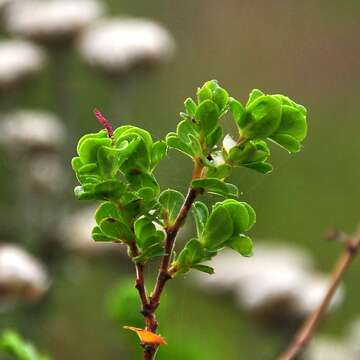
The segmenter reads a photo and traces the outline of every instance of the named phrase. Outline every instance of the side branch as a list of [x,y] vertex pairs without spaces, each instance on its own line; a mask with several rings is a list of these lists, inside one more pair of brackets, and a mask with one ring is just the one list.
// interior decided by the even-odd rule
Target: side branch
[[312,337],[316,329],[328,307],[336,290],[355,257],[360,246],[360,229],[351,239],[350,237],[346,242],[346,248],[338,260],[333,270],[330,283],[326,293],[320,305],[308,317],[295,335],[292,342],[286,351],[278,357],[278,360],[290,360],[295,359],[298,354],[305,348]]
[[184,202],[178,215],[173,225],[167,229],[167,235],[165,243],[165,254],[163,258],[161,263],[159,272],[156,283],[155,288],[150,299],[150,306],[154,312],[159,305],[162,292],[166,283],[171,277],[168,272],[174,245],[177,234],[183,222],[187,216],[196,197],[199,193],[199,189],[194,189],[190,187]]

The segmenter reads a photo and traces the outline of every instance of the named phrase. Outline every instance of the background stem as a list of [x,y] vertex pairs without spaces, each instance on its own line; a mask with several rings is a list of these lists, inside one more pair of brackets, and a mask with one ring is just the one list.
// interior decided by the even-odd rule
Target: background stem
[[285,352],[278,357],[278,360],[291,360],[296,358],[296,356],[302,352],[311,339],[316,329],[328,307],[335,292],[340,283],[355,257],[358,251],[360,244],[360,229],[354,236],[346,241],[346,247],[335,265],[329,286],[323,299],[319,306],[309,315],[293,338],[293,340]]

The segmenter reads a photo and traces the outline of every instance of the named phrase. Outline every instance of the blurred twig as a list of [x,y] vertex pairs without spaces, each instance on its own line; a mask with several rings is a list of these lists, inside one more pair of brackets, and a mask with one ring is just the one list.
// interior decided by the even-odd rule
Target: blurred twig
[[[360,227],[352,237],[347,237],[345,242],[345,248],[334,267],[329,286],[323,299],[319,306],[306,318],[304,322],[295,335],[292,341],[286,351],[278,357],[278,360],[290,360],[295,359],[297,355],[303,351],[311,339],[315,331],[328,307],[336,290],[355,257],[360,247]],[[336,232],[341,235],[343,239],[343,233]]]

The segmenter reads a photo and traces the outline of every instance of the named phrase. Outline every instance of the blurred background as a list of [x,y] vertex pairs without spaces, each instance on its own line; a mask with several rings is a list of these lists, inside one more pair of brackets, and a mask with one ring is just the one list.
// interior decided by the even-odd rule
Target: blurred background
[[[32,5],[33,0],[0,1],[0,329],[14,328],[54,359],[139,359],[140,352],[135,335],[122,330],[122,325],[142,325],[135,292],[130,290],[134,278],[132,265],[121,249],[92,243],[90,239],[93,205],[76,201],[72,192],[76,181],[69,164],[80,135],[101,129],[91,111],[97,106],[113,125],[133,124],[149,130],[155,139],[161,139],[176,126],[184,99],[195,94],[196,88],[214,77],[235,97],[245,102],[250,91],[256,87],[268,93],[283,93],[308,108],[309,134],[301,153],[290,156],[280,149],[272,147],[273,173],[265,176],[242,169],[232,179],[244,193],[242,199],[252,204],[257,213],[257,223],[251,234],[255,243],[255,257],[249,260],[227,254],[215,261],[218,274],[211,279],[193,275],[169,284],[160,311],[160,333],[167,338],[169,345],[160,349],[159,360],[271,359],[285,347],[298,323],[317,303],[326,283],[326,277],[341,249],[341,245],[323,240],[326,231],[330,226],[351,233],[360,221],[360,153],[358,108],[360,88],[360,5],[359,1],[291,0],[163,1],[97,0],[56,0],[58,8],[43,4]],[[337,344],[330,352],[337,359],[358,359],[357,355],[344,355],[360,339],[359,288],[360,264],[357,260],[347,276],[318,335],[317,347],[303,359],[331,359],[321,352]],[[168,159],[160,166],[157,176],[161,186],[185,191],[191,172],[190,160],[171,150]],[[180,243],[188,238],[193,225],[190,220],[179,239]],[[8,290],[7,270],[13,282]],[[209,204],[217,199],[208,197]],[[149,281],[154,281],[150,270]]]

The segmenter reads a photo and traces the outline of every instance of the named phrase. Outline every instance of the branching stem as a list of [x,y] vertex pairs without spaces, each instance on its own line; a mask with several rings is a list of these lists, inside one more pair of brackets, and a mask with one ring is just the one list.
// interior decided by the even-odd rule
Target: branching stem
[[[156,333],[158,325],[155,315],[155,312],[159,305],[161,296],[167,281],[172,278],[169,272],[169,268],[176,238],[177,235],[190,210],[193,203],[201,190],[195,189],[190,186],[185,199],[177,216],[174,223],[166,229],[165,250],[165,254],[162,258],[155,286],[153,291],[148,300],[144,286],[143,265],[139,264],[136,265],[136,269],[137,277],[136,284],[142,303],[143,308],[142,312],[145,318],[147,330]],[[153,360],[156,353],[157,347],[154,345],[144,345],[144,360]],[[192,179],[200,178],[202,173],[203,167],[200,160],[196,159],[192,176]]]
[[314,333],[329,305],[334,294],[345,274],[355,257],[360,246],[360,230],[351,238],[348,238],[346,242],[346,246],[344,251],[339,258],[333,270],[329,286],[323,299],[319,306],[308,317],[295,335],[291,343],[285,352],[278,357],[278,360],[290,360],[295,359],[298,354],[300,354],[310,341]]

